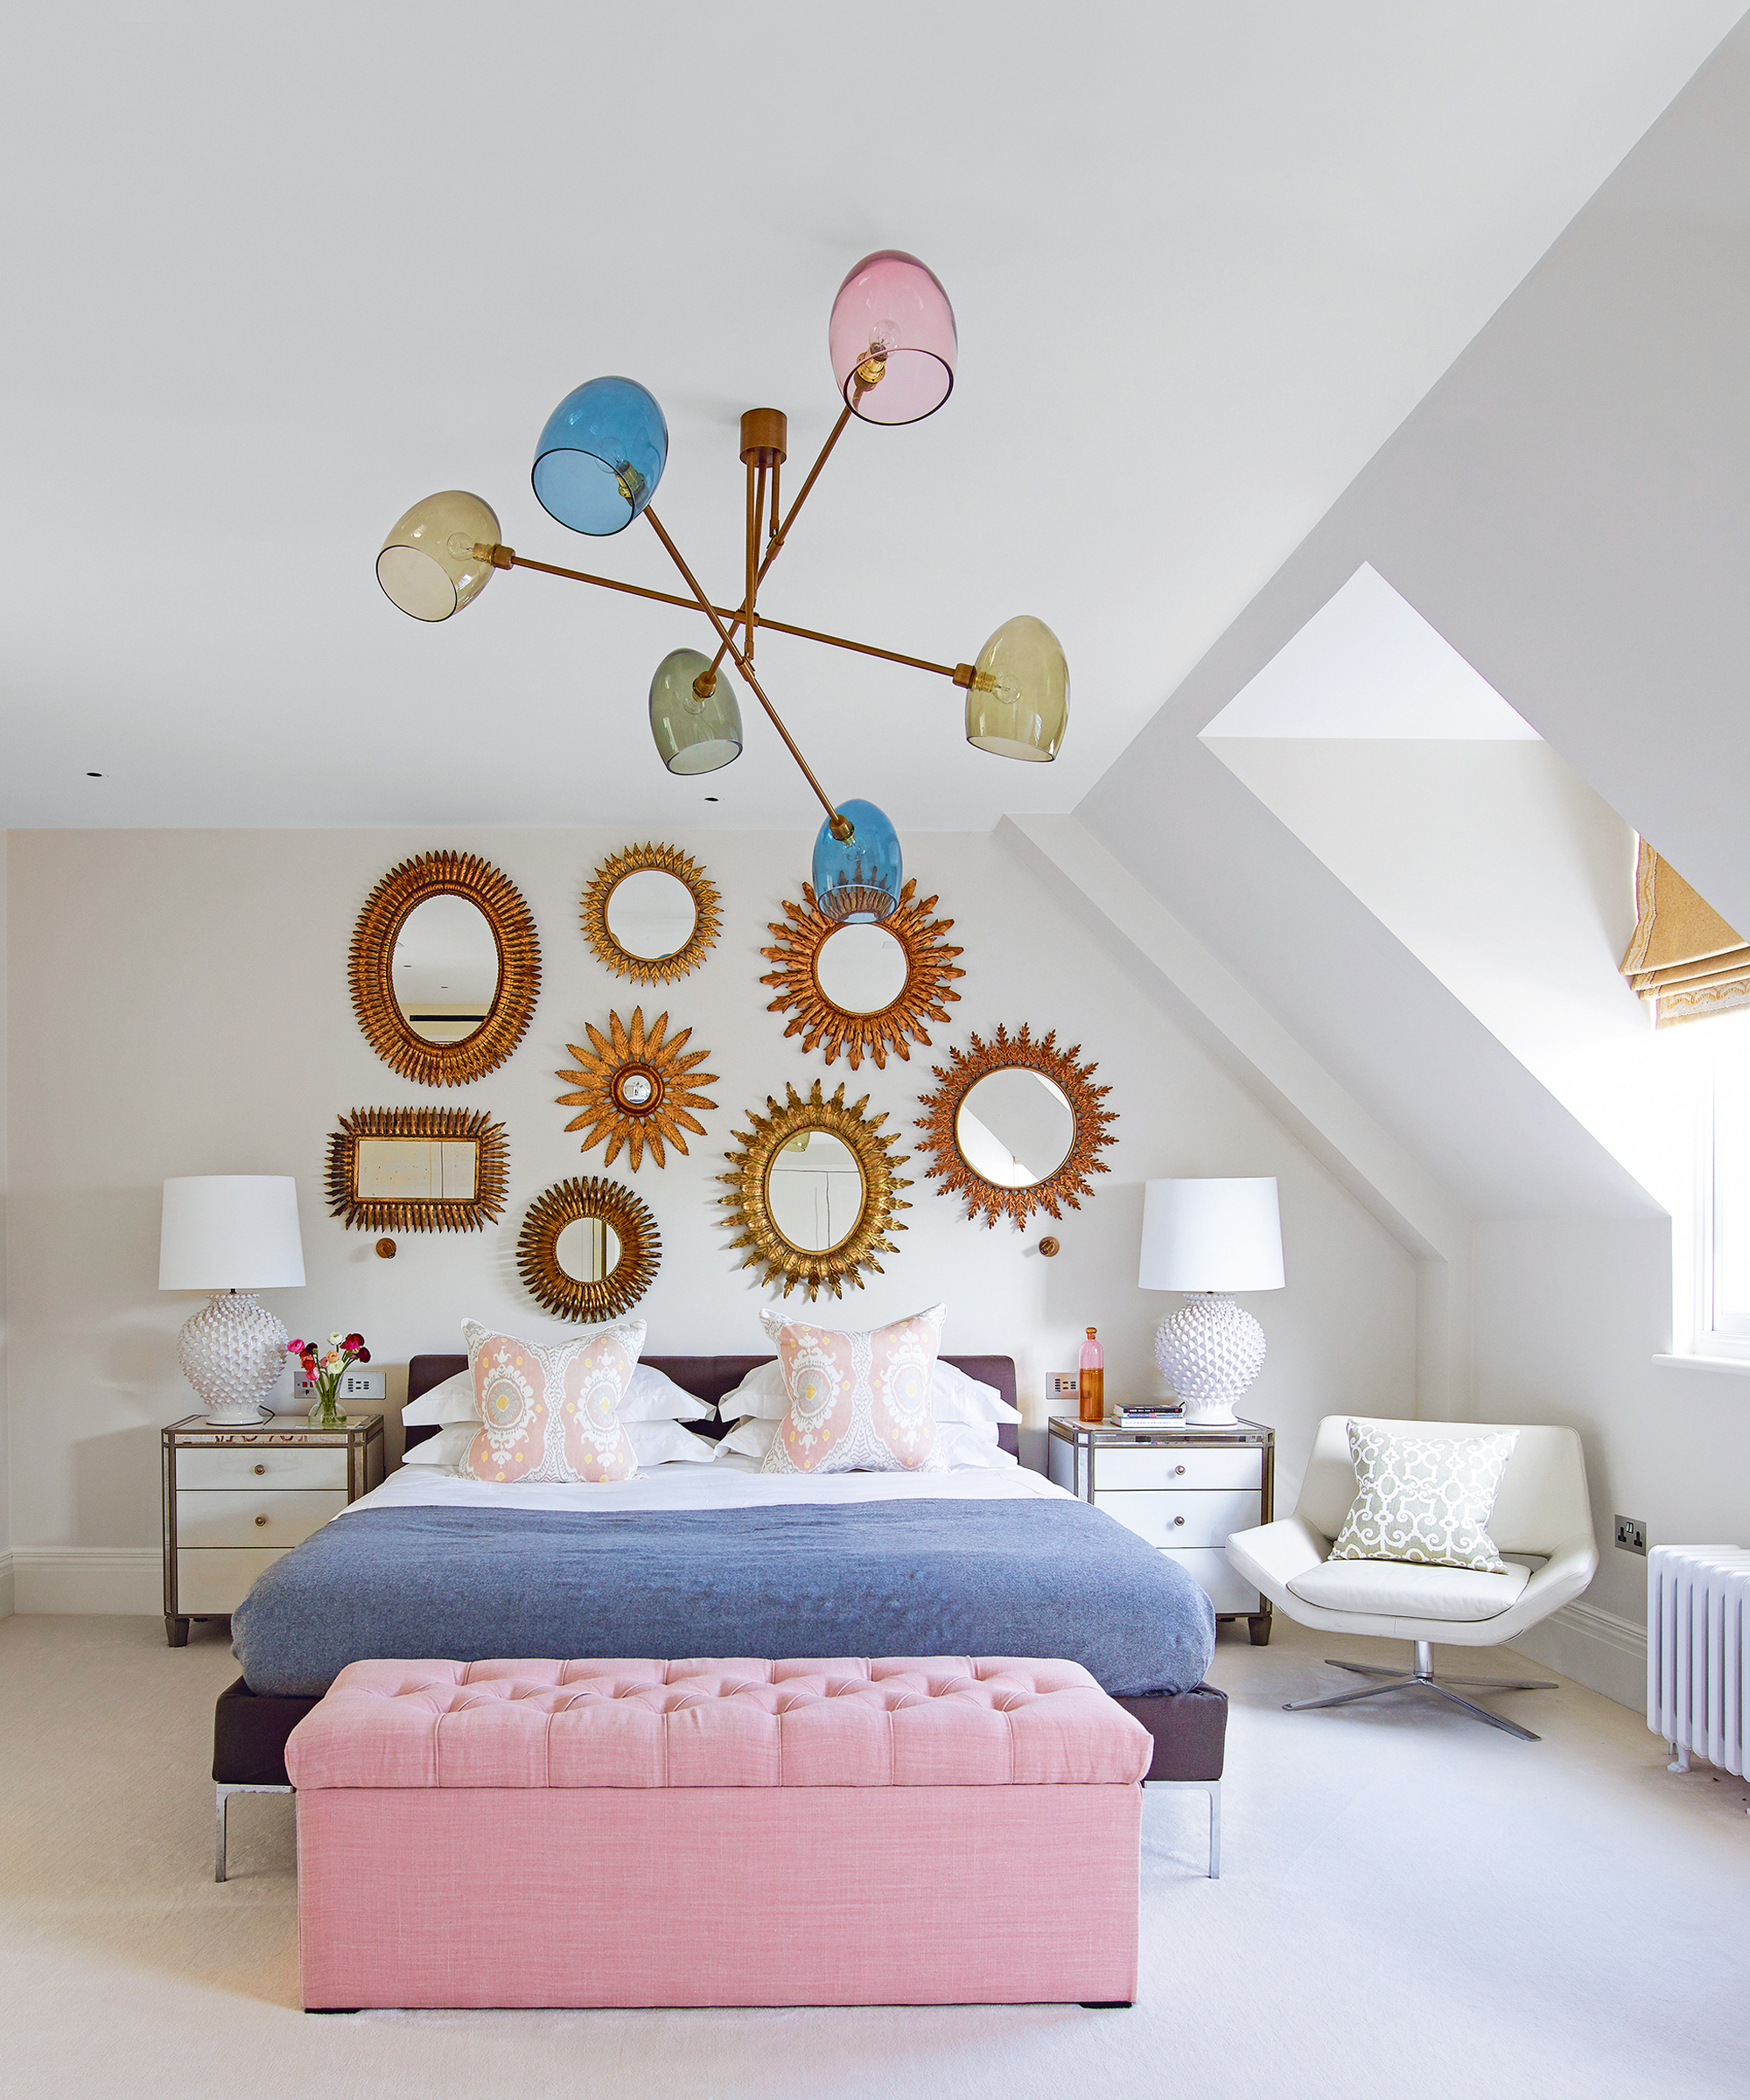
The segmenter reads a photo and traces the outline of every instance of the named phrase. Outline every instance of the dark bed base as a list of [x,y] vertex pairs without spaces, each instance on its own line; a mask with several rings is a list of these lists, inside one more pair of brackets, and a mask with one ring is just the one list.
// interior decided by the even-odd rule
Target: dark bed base
[[[287,1786],[283,1749],[292,1727],[318,1702],[314,1698],[255,1695],[241,1677],[220,1696],[215,1711],[214,1775],[216,1784],[249,1788]],[[1145,1725],[1155,1738],[1155,1754],[1147,1778],[1152,1781],[1195,1784],[1218,1782],[1222,1775],[1227,1695],[1206,1684],[1186,1692],[1120,1698],[1119,1703]],[[645,1360],[700,1399],[716,1405],[768,1356],[652,1357]],[[949,1355],[943,1360],[998,1391],[1012,1405],[1016,1384],[1014,1360],[1000,1356]],[[407,1400],[410,1404],[437,1383],[467,1368],[465,1354],[416,1355],[410,1362]],[[1018,1450],[1014,1424],[999,1425],[999,1444],[1012,1454]],[[413,1446],[436,1432],[435,1428],[414,1426],[406,1431],[406,1444]],[[702,1435],[722,1435],[724,1425],[713,1422],[691,1425]]]

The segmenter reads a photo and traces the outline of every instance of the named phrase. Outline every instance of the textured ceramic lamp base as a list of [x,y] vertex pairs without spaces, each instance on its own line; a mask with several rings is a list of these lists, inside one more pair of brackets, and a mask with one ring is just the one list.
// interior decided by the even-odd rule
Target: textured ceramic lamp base
[[1236,1421],[1236,1407],[1254,1382],[1265,1360],[1267,1346],[1263,1329],[1254,1317],[1227,1296],[1212,1293],[1192,1295],[1182,1307],[1162,1320],[1156,1333],[1156,1362],[1173,1393],[1183,1401],[1187,1426],[1227,1426]]
[[263,1397],[276,1383],[287,1362],[288,1335],[283,1323],[247,1292],[219,1292],[181,1328],[178,1347],[178,1359],[185,1374],[206,1409],[208,1424],[217,1426],[252,1426],[264,1418]]

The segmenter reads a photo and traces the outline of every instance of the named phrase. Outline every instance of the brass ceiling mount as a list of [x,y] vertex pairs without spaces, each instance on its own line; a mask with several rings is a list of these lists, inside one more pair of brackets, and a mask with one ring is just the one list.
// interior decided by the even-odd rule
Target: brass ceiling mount
[[612,1166],[624,1144],[633,1172],[640,1168],[647,1144],[656,1166],[665,1166],[664,1141],[687,1155],[686,1130],[703,1136],[705,1128],[690,1111],[696,1109],[714,1110],[718,1104],[696,1088],[715,1082],[717,1075],[696,1070],[710,1054],[704,1049],[680,1054],[692,1034],[690,1027],[668,1036],[668,1013],[661,1014],[647,1032],[640,1007],[634,1009],[629,1028],[611,1012],[609,1036],[585,1023],[592,1048],[568,1044],[579,1068],[561,1070],[556,1075],[575,1083],[579,1090],[557,1097],[560,1105],[578,1107],[582,1112],[565,1126],[568,1131],[587,1130],[580,1148],[585,1152],[606,1139],[603,1166]]
[[766,407],[745,410],[740,420],[741,444],[740,458],[743,463],[757,468],[768,469],[782,464],[787,457],[787,418],[784,411]]

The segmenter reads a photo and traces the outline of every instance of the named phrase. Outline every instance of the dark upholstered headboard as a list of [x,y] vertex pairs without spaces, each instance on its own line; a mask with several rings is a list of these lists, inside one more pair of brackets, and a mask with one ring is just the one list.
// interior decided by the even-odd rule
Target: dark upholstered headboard
[[[701,1400],[716,1406],[752,1369],[774,1359],[769,1355],[727,1356],[650,1356],[641,1359]],[[1004,1355],[946,1355],[942,1359],[971,1377],[995,1389],[1007,1404],[1015,1404],[1016,1375],[1014,1361]],[[411,1404],[435,1385],[467,1368],[467,1357],[461,1354],[415,1355],[409,1363],[407,1404]],[[1018,1455],[1018,1425],[1005,1422],[998,1425],[998,1446],[1012,1455]],[[438,1432],[435,1425],[410,1425],[405,1429],[405,1446],[410,1449]],[[728,1425],[714,1420],[689,1425],[706,1438],[720,1438]]]

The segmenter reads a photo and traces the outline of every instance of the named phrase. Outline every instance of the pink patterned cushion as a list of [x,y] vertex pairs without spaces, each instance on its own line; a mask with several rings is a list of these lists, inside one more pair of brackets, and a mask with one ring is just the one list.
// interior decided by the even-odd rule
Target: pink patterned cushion
[[776,1347],[788,1401],[788,1409],[762,1461],[761,1472],[822,1474],[855,1470],[878,1472],[946,1470],[929,1395],[945,1306],[941,1304],[875,1330],[838,1331],[790,1319],[775,1307],[762,1311],[761,1320]]
[[1152,1737],[1078,1664],[1056,1659],[931,1658],[786,1660],[371,1661],[351,1663],[287,1742],[287,1769],[297,1788],[488,1788],[1058,1786],[1133,1785],[1152,1757]]
[[580,1481],[598,1484],[627,1480],[637,1471],[637,1458],[618,1413],[648,1331],[642,1320],[611,1325],[546,1348],[486,1330],[473,1320],[463,1322],[480,1423],[458,1472],[494,1483]]

